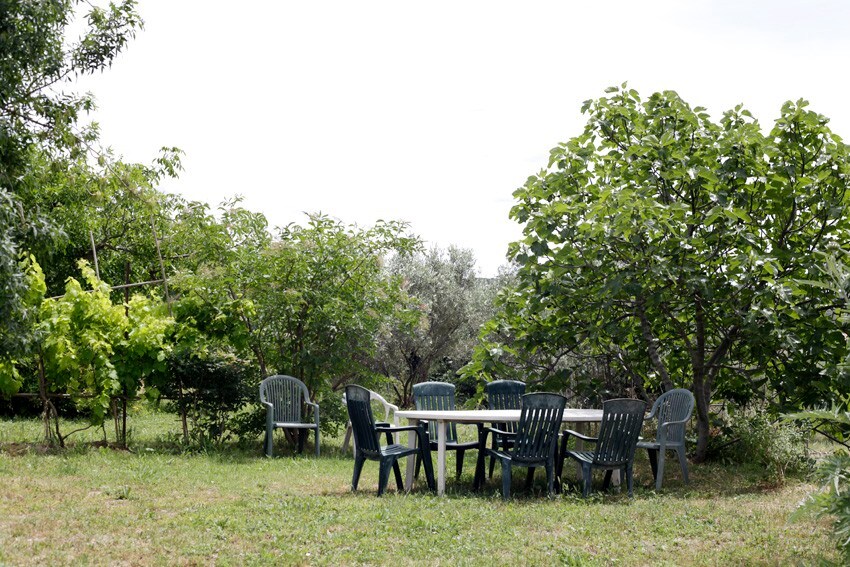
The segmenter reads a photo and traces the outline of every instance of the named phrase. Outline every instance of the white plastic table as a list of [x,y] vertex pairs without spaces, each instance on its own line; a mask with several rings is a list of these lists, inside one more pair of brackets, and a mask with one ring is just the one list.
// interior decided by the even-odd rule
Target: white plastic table
[[[443,410],[439,411],[423,410],[411,410],[399,411],[394,414],[400,418],[406,418],[411,425],[415,425],[420,421],[424,420],[436,422],[437,426],[437,443],[438,447],[436,468],[438,495],[443,496],[445,492],[446,458],[446,424],[450,422],[474,424],[481,423],[492,423],[519,422],[521,410]],[[566,408],[564,412],[562,421],[566,423],[584,424],[594,422],[601,422],[603,411],[592,409],[574,409]],[[407,464],[407,471],[405,488],[409,491],[413,483],[415,459],[409,458]],[[408,442],[410,447],[415,447],[416,435],[408,435]]]

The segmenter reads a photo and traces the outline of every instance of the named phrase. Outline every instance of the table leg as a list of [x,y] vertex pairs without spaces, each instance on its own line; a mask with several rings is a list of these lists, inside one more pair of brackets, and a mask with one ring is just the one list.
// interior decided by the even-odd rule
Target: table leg
[[[415,468],[415,462],[416,458],[415,454],[411,454],[407,459],[405,490],[408,492],[412,490]],[[408,431],[408,447],[415,448],[417,444],[417,436],[415,431]],[[409,419],[409,425],[418,426],[419,420],[415,419]]]
[[439,420],[437,423],[438,445],[437,468],[437,489],[438,496],[443,496],[445,492],[446,460],[446,435],[447,423],[443,420]]

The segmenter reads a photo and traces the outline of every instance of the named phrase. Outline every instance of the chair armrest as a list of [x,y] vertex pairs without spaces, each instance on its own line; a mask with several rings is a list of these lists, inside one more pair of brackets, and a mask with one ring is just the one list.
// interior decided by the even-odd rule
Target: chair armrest
[[679,420],[664,422],[659,425],[659,427],[667,427],[671,425],[684,424],[690,421],[690,419],[686,419],[682,420]]
[[594,442],[598,442],[598,438],[594,437],[590,437],[579,433],[573,430],[566,429],[562,432],[562,436],[563,436],[565,440],[572,436],[584,441]]
[[518,432],[512,432],[506,431],[491,427],[486,427],[485,425],[484,429],[495,434],[505,436],[516,437],[517,433]]
[[678,420],[661,423],[659,425],[657,435],[657,441],[662,444],[666,443],[667,437],[668,432],[671,426],[678,425],[682,425],[686,424],[690,420],[686,419],[684,420]]
[[269,402],[264,401],[260,403],[268,409],[266,410],[270,410],[273,411],[273,404]]
[[319,425],[319,415],[320,417],[319,405],[316,403],[310,402],[308,401],[304,404],[313,408],[314,417],[315,419],[315,423],[318,428]]
[[477,423],[476,425],[478,430],[479,444],[479,450],[483,451],[486,446],[486,442],[487,436],[492,432],[494,436],[498,435],[508,437],[514,437],[518,434],[514,432],[509,432],[486,426],[482,423]]
[[415,431],[419,429],[419,426],[394,426],[383,422],[375,424],[375,430],[381,432],[388,432],[411,431]]

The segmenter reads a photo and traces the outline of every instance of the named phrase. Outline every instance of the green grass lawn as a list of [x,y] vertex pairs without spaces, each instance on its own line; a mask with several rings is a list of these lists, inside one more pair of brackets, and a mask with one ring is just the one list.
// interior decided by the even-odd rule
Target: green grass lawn
[[454,564],[685,565],[816,564],[820,558],[836,560],[827,523],[810,520],[789,521],[788,516],[814,485],[795,478],[779,489],[764,485],[755,469],[709,465],[691,467],[691,485],[684,485],[672,462],[661,493],[654,492],[645,454],[639,456],[635,499],[616,492],[594,496],[585,501],[571,493],[547,500],[541,471],[533,494],[523,492],[524,474],[516,475],[514,500],[504,503],[499,496],[500,481],[495,476],[481,495],[470,492],[475,452],[468,456],[462,478],[457,482],[449,474],[446,498],[439,498],[424,490],[422,479],[411,494],[396,494],[393,481],[388,495],[377,499],[377,463],[366,462],[358,494],[349,492],[353,459],[340,453],[341,438],[325,440],[319,460],[311,455],[293,457],[281,438],[276,459],[263,458],[259,437],[255,447],[203,453],[181,453],[164,441],[166,433],[180,430],[175,417],[167,414],[146,414],[132,419],[134,453],[90,446],[101,434],[91,430],[70,438],[75,445],[61,451],[39,449],[41,426],[38,421],[0,421],[0,565],[120,564],[131,565],[184,564]]

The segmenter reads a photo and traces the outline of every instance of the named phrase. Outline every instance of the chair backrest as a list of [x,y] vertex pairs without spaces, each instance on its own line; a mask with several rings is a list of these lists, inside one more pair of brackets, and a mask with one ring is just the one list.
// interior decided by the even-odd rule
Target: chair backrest
[[[443,382],[424,382],[413,386],[413,394],[415,406],[417,410],[429,410],[434,411],[451,410],[455,410],[455,385]],[[446,438],[447,442],[457,442],[456,424],[448,422],[446,430]],[[429,431],[430,439],[437,440],[437,429],[435,421],[429,421]]]
[[633,459],[636,446],[642,428],[646,406],[643,401],[631,399],[614,399],[603,402],[603,414],[600,426],[594,461],[595,464],[608,465],[614,465],[625,464]]
[[495,410],[508,409],[521,409],[522,398],[525,393],[526,385],[524,382],[511,380],[498,380],[485,384],[485,391],[487,395],[489,409]]
[[376,456],[380,455],[380,446],[377,434],[375,430],[375,423],[372,412],[370,390],[357,385],[348,385],[345,389],[346,405],[354,437],[356,450],[366,454]]
[[310,402],[308,390],[305,384],[296,378],[284,375],[275,375],[264,379],[260,385],[260,401],[272,403],[274,422],[301,423],[302,409],[302,402]]
[[[654,403],[650,415],[658,417],[659,433],[661,430],[660,425],[667,422],[689,420],[694,409],[695,401],[693,394],[688,389],[673,389],[662,394]],[[675,443],[684,442],[685,436],[686,423],[670,425],[666,430],[666,441]]]
[[[489,409],[493,410],[514,409],[521,409],[522,397],[525,394],[526,384],[520,381],[506,380],[498,380],[485,384],[485,390],[487,397]],[[498,423],[496,428],[512,432],[517,432],[518,422]]]
[[[383,421],[388,422],[390,418],[390,413],[393,412],[393,423],[398,426],[398,417],[394,415],[394,412],[398,411],[398,406],[390,403],[381,395],[373,391],[369,390],[371,402],[377,402],[381,405],[384,412],[384,416]],[[342,400],[345,405],[346,403],[346,396],[343,392]]]
[[565,397],[555,393],[531,393],[521,397],[521,412],[517,430],[517,434],[512,452],[512,459],[516,462],[538,462],[554,455],[565,406],[567,401]]

